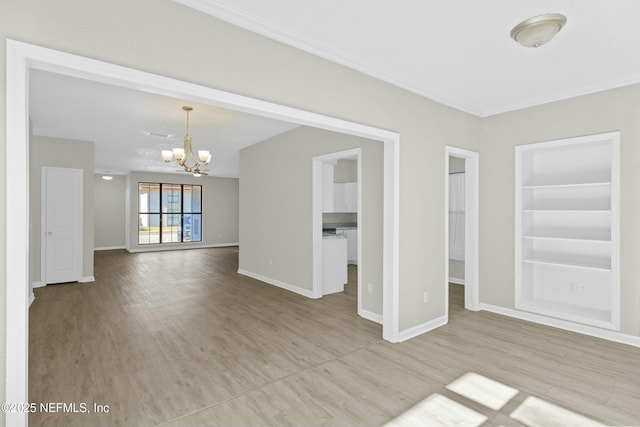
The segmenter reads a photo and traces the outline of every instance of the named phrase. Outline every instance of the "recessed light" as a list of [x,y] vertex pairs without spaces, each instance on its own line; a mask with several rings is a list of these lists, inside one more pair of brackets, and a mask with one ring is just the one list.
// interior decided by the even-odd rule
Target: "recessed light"
[[113,176],[109,175],[102,175],[102,179],[107,181],[111,181],[113,178]]

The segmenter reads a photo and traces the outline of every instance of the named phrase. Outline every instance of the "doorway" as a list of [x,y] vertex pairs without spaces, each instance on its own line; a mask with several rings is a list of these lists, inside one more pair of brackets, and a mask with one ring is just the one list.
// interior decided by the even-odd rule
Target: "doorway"
[[445,150],[445,257],[445,287],[447,318],[449,314],[450,304],[449,296],[451,291],[452,298],[464,303],[464,309],[475,311],[480,310],[479,297],[479,270],[478,266],[479,254],[479,153],[473,151],[447,146]]
[[[30,69],[41,69],[58,73],[184,99],[204,102],[227,108],[375,140],[383,143],[384,161],[384,210],[383,231],[385,243],[383,253],[384,274],[383,279],[383,339],[398,343],[399,329],[398,305],[399,301],[399,147],[400,137],[398,133],[264,101],[133,69],[8,39],[7,44],[6,77],[7,81],[6,104],[7,140],[12,142],[13,154],[6,162],[6,198],[12,202],[13,209],[7,210],[7,246],[6,264],[13,267],[7,271],[6,318],[6,402],[28,402],[28,353],[29,261],[28,240],[29,230],[28,199],[29,195],[27,162],[29,147],[28,124],[28,77]],[[6,424],[27,426],[27,413],[7,413]]]
[[[371,313],[363,308],[362,297],[362,278],[363,258],[361,242],[362,238],[361,220],[362,216],[362,159],[362,152],[361,148],[357,148],[314,157],[312,161],[313,180],[312,185],[313,208],[312,225],[313,247],[313,277],[312,286],[314,298],[320,298],[324,293],[323,289],[325,260],[323,253],[323,225],[333,217],[349,222],[356,222],[355,234],[353,228],[345,232],[347,240],[347,257],[348,264],[355,265],[357,281],[357,311],[360,316],[382,324],[382,316]],[[335,198],[332,190],[327,192],[329,186],[333,186],[335,182],[332,172],[329,177],[326,171],[328,166],[333,172],[335,163],[342,160],[355,161],[355,208],[340,209],[329,209],[334,214],[325,214],[327,204],[333,205]],[[341,195],[344,200],[348,192],[343,191]],[[346,204],[352,206],[352,202]],[[354,211],[347,213],[342,211]],[[347,268],[353,270],[352,266]],[[355,248],[351,247],[355,244]]]

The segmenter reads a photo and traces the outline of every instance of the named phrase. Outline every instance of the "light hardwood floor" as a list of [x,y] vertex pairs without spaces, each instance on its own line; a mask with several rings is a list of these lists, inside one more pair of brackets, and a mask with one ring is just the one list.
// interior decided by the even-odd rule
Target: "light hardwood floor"
[[243,425],[340,426],[445,425],[640,425],[640,349],[487,313],[464,311],[462,286],[450,285],[450,324],[399,345],[381,341],[381,326],[356,316],[355,267],[350,267],[350,283],[344,292],[314,301],[237,274],[237,248],[215,249],[129,254],[124,251],[96,252],[95,283],[57,285],[36,289],[36,299],[30,310],[30,401],[35,402],[82,402],[109,405],[109,414],[34,413],[29,417],[32,426],[141,425]]

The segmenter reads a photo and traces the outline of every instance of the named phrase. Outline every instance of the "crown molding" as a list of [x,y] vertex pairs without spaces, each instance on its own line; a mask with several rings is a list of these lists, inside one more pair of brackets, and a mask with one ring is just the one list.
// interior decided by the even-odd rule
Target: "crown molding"
[[581,96],[634,84],[640,83],[640,74],[620,81],[593,85],[584,89],[569,91],[550,97],[542,97],[532,101],[509,103],[492,108],[485,108],[455,101],[444,96],[430,93],[411,84],[397,79],[386,72],[368,64],[365,60],[348,55],[317,40],[312,40],[266,20],[258,18],[238,9],[230,7],[216,0],[173,0],[178,3],[250,31],[344,66],[402,89],[463,112],[482,118],[542,105]]
[[317,40],[311,40],[305,37],[266,20],[260,19],[245,12],[230,7],[214,0],[173,0],[178,3],[242,28],[330,61],[336,63],[407,91],[463,112],[476,116],[481,116],[478,110],[467,105],[463,105],[445,97],[426,92],[412,85],[394,78],[388,73],[368,64],[365,60],[348,55]]

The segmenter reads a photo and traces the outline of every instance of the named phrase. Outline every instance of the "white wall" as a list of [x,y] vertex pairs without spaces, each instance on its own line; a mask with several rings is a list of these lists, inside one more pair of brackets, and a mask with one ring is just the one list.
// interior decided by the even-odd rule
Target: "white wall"
[[288,284],[308,291],[312,291],[312,157],[358,147],[362,148],[361,164],[362,172],[362,206],[361,221],[358,225],[362,240],[362,283],[373,283],[373,294],[363,293],[363,309],[382,315],[382,243],[383,225],[382,221],[383,199],[383,143],[308,127],[300,127],[243,150],[240,155],[241,184],[240,191],[240,269]]
[[[130,243],[128,250],[133,251],[139,251],[177,249],[185,249],[199,247],[208,247],[234,245],[238,243],[238,221],[239,217],[238,208],[238,190],[239,186],[237,178],[223,178],[207,176],[195,177],[189,174],[167,174],[132,172],[127,177],[127,186],[130,194],[128,223]],[[138,221],[138,186],[139,182],[147,182],[202,185],[202,241],[173,244],[138,245],[137,225]]]
[[640,287],[637,282],[640,275],[640,190],[640,85],[634,85],[495,116],[484,120],[486,131],[481,149],[480,201],[480,264],[481,302],[508,308],[514,308],[514,208],[515,146],[525,144],[617,130],[621,132],[620,154],[621,168],[620,188],[621,214],[620,222],[621,332],[632,335],[640,335]]
[[94,205],[94,146],[92,142],[46,137],[32,135],[30,143],[30,193],[29,197],[30,209],[30,269],[31,283],[38,283],[41,279],[41,207],[42,167],[48,166],[52,167],[83,169],[83,222],[82,277],[87,278],[92,278],[94,273],[93,269],[94,225],[93,209]]
[[125,220],[126,214],[125,203],[126,175],[112,175],[113,179],[109,181],[102,179],[103,174],[94,174],[94,249],[101,249],[125,248]]

